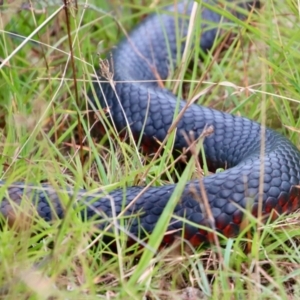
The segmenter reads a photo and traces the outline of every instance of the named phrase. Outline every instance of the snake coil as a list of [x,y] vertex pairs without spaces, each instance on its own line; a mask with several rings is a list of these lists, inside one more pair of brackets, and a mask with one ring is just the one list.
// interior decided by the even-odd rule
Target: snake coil
[[[300,207],[300,194],[298,186],[300,181],[300,154],[296,147],[285,138],[271,129],[264,128],[264,156],[260,157],[262,129],[260,124],[247,119],[194,104],[187,108],[177,126],[174,149],[182,149],[188,146],[183,134],[192,132],[197,139],[206,126],[213,126],[214,132],[204,140],[204,149],[207,160],[212,168],[227,167],[224,172],[205,177],[202,181],[209,204],[214,218],[217,231],[228,237],[237,235],[241,228],[243,219],[243,209],[250,208],[254,216],[258,214],[259,198],[262,202],[262,214],[268,216],[273,210],[279,214],[292,212]],[[163,79],[167,77],[177,58],[184,50],[188,26],[188,17],[192,9],[192,1],[186,1],[167,8],[164,14],[154,14],[145,19],[136,29],[113,50],[111,57],[111,68],[115,85],[100,76],[101,84],[95,82],[94,89],[97,95],[94,105],[105,109],[109,108],[109,117],[119,132],[129,127],[134,137],[139,137],[142,133],[142,144],[149,146],[164,140],[173,121],[175,112],[185,109],[186,101],[177,101],[177,97],[158,85],[158,78]],[[81,214],[85,218],[97,217],[104,220],[100,227],[105,228],[112,216],[112,204],[117,215],[132,201],[136,200],[124,214],[129,218],[127,224],[129,233],[140,237],[152,232],[175,188],[175,184],[159,187],[150,187],[141,194],[143,187],[130,187],[125,191],[121,189],[113,191],[106,196],[95,194],[87,196],[84,189],[76,193],[76,197],[84,208]],[[196,225],[209,225],[206,213],[199,201],[203,196],[197,180],[187,183],[174,210],[174,216],[171,220],[168,229],[171,233],[164,238],[164,243],[170,243],[184,230],[184,237],[194,245],[211,240],[211,234]],[[55,216],[62,218],[64,214],[63,206],[55,189],[43,184],[40,189],[20,183],[7,186],[7,197],[3,199],[0,205],[0,211],[8,220],[15,210],[11,202],[19,204],[22,199],[30,198],[40,216],[49,222]],[[218,35],[220,23],[227,21],[213,7],[218,7],[214,1],[202,1],[201,16],[202,23],[200,45],[203,52],[212,48]],[[237,5],[231,13],[240,19],[246,19],[241,8],[253,8],[253,3]],[[259,185],[262,184],[262,194],[259,194]],[[71,188],[67,193],[73,195]],[[227,1],[231,6],[234,1]]]

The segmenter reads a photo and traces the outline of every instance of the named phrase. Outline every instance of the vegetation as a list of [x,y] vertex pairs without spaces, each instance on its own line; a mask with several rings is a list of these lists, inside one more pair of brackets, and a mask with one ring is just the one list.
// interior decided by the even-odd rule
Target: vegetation
[[[163,1],[133,0],[116,1],[90,0],[88,4],[80,3],[77,9],[70,8],[69,25],[62,5],[51,5],[44,9],[41,5],[33,11],[18,10],[19,0],[0,10],[0,60],[4,63],[0,68],[0,152],[0,164],[2,179],[10,182],[21,181],[38,185],[43,181],[59,187],[73,186],[90,190],[104,189],[108,191],[128,186],[150,184],[160,186],[175,181],[182,185],[189,179],[198,175],[191,163],[183,174],[176,173],[173,159],[168,155],[159,156],[155,159],[142,155],[133,143],[127,144],[113,133],[98,140],[90,134],[94,120],[87,118],[87,92],[91,84],[91,77],[99,66],[99,56],[104,57],[112,47],[146,15],[163,7]],[[71,208],[64,223],[55,220],[51,225],[37,217],[23,219],[13,229],[3,222],[0,237],[0,294],[3,299],[226,299],[298,299],[300,295],[300,258],[298,241],[299,229],[297,214],[281,217],[275,223],[263,225],[249,217],[251,225],[257,229],[251,234],[243,232],[236,239],[221,240],[221,246],[202,247],[184,252],[178,251],[178,245],[157,252],[157,235],[150,238],[148,247],[139,250],[137,246],[126,248],[123,234],[118,235],[117,252],[112,252],[101,240],[101,233],[95,228],[93,219],[84,223]],[[230,26],[231,33],[235,33],[235,37],[225,52],[220,53],[218,46],[201,61],[193,54],[194,61],[183,81],[178,71],[171,75],[165,86],[173,90],[179,81],[184,99],[190,99],[198,94],[198,103],[258,121],[279,131],[299,147],[300,143],[299,93],[300,85],[299,43],[300,39],[299,20],[300,3],[295,0],[265,0],[262,9],[251,15],[251,21]],[[69,32],[72,40],[74,65],[70,56]],[[0,188],[0,196],[4,196],[6,185]],[[169,153],[172,143],[167,143],[165,153]],[[13,38],[8,32],[17,33],[21,38]],[[158,228],[157,232],[161,234],[164,228]],[[197,46],[192,53],[199,53]]]

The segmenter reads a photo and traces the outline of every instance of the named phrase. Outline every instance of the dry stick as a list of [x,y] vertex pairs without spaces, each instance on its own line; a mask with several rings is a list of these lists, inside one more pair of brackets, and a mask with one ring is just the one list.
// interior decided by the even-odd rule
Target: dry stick
[[[68,2],[67,0],[64,0],[64,7],[63,7],[65,12],[67,29],[69,46],[70,52],[70,56],[71,64],[73,72],[73,79],[75,95],[75,100],[78,107],[79,107],[79,99],[77,83],[76,70],[72,43],[71,32],[70,20]],[[83,147],[82,139],[83,141],[82,127],[79,113],[77,113],[78,123],[78,130],[80,146],[80,156],[81,164],[84,164]],[[63,220],[59,231],[57,235],[56,236],[56,243],[58,242],[60,234],[66,222],[66,218],[63,218]],[[72,206],[74,202],[73,197],[71,197],[68,202],[67,204],[66,211],[68,212]],[[53,256],[55,256],[55,248],[54,246],[52,253]]]
[[[75,100],[78,107],[80,106],[78,91],[77,81],[76,72],[76,68],[75,64],[73,47],[71,33],[70,17],[69,10],[68,1],[64,0],[64,9],[66,18],[66,22],[68,37],[68,41],[69,45],[70,53],[71,64],[73,72],[73,79],[75,96]],[[82,144],[83,137],[83,133],[81,121],[79,113],[77,113],[78,127],[78,131],[80,147],[80,156],[81,164],[85,163],[84,162],[83,143]]]

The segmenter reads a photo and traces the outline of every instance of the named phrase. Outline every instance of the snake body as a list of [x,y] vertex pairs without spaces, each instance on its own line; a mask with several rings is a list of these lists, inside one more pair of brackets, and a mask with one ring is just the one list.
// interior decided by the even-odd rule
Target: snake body
[[[243,224],[243,209],[249,209],[255,217],[258,213],[259,201],[262,201],[262,214],[268,217],[274,210],[279,214],[292,212],[300,207],[300,194],[298,186],[300,181],[300,153],[294,145],[280,134],[248,119],[194,104],[187,108],[177,125],[174,148],[180,150],[188,146],[184,133],[192,132],[195,138],[199,137],[206,126],[213,126],[213,133],[204,140],[204,149],[207,161],[213,169],[226,166],[226,171],[202,178],[202,182],[215,223],[216,230],[228,237],[237,235]],[[125,39],[115,48],[109,58],[113,84],[102,71],[100,78],[102,83],[95,83],[94,88],[97,95],[93,103],[108,111],[109,118],[119,132],[129,127],[134,137],[142,135],[142,143],[150,146],[164,140],[173,121],[175,112],[185,109],[186,103],[158,85],[157,80],[166,78],[177,57],[184,49],[188,26],[188,20],[192,7],[191,3],[183,2],[166,9],[166,13],[150,15]],[[141,237],[153,231],[176,186],[175,184],[158,187],[151,187],[145,190],[141,187],[132,187],[113,191],[106,196],[100,193],[87,196],[84,189],[74,194],[82,207],[82,217],[87,218],[95,217],[109,221],[114,211],[117,216],[126,206],[135,200],[125,213],[126,217],[132,216],[126,221],[128,231],[133,235]],[[164,242],[169,243],[184,230],[184,237],[194,245],[211,240],[211,234],[197,225],[210,226],[205,208],[201,203],[203,195],[198,179],[187,183],[174,210],[168,229],[171,233],[165,236]],[[7,187],[7,197],[3,198],[0,207],[1,214],[8,219],[13,213],[15,203],[19,205],[22,199],[29,198],[42,218],[49,221],[55,217],[64,218],[64,207],[56,190],[47,185],[43,185],[38,189],[33,186],[16,183]],[[201,50],[206,51],[212,48],[217,36],[222,17],[219,13],[208,7],[201,7],[201,15],[202,25],[200,42]],[[264,128],[264,155],[261,157],[262,132]],[[219,7],[213,0],[204,2]],[[104,221],[99,226],[104,229],[108,221]],[[244,18],[241,14],[232,12],[240,19]],[[72,189],[65,192],[74,197]],[[259,194],[260,183],[263,186]]]

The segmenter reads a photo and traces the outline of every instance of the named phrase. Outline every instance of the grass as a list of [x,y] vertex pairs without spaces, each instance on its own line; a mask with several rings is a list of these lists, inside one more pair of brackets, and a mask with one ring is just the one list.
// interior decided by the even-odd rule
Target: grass
[[[116,1],[89,1],[99,9],[79,7],[78,13],[72,12],[70,19],[76,69],[76,77],[79,99],[75,98],[74,75],[69,58],[68,33],[64,11],[57,6],[50,7],[45,11],[17,11],[11,7],[0,14],[0,59],[10,58],[0,70],[0,147],[1,151],[0,164],[2,178],[9,182],[22,181],[38,185],[42,181],[61,187],[69,185],[93,190],[102,187],[107,191],[133,185],[164,185],[180,178],[179,188],[190,178],[196,175],[192,163],[181,176],[174,169],[173,158],[170,154],[172,139],[168,140],[164,154],[153,161],[151,157],[144,157],[133,143],[128,144],[116,137],[114,132],[96,142],[90,133],[93,122],[86,121],[86,91],[90,88],[91,75],[99,65],[98,52],[103,57],[123,36],[122,30],[130,31],[148,13],[160,9],[161,4],[149,1],[127,0],[120,3]],[[236,299],[298,299],[300,294],[300,281],[299,228],[297,214],[280,218],[274,223],[261,226],[249,215],[249,226],[260,228],[250,236],[244,231],[239,237],[222,242],[222,247],[213,246],[180,253],[175,246],[156,253],[160,235],[164,228],[163,220],[150,240],[150,246],[140,250],[135,247],[128,249],[124,246],[124,233],[119,233],[117,252],[111,252],[101,240],[101,233],[94,228],[94,221],[82,222],[71,208],[62,226],[59,221],[49,224],[38,218],[21,220],[20,228],[9,228],[4,223],[0,237],[0,297],[7,299],[102,299]],[[176,89],[188,100],[199,94],[198,103],[259,121],[279,131],[299,147],[300,143],[299,92],[300,88],[299,45],[299,4],[296,0],[278,1],[267,1],[258,14],[251,17],[252,24],[235,26],[233,30],[238,33],[235,41],[226,52],[209,54],[201,63],[197,58],[198,48],[190,54],[196,61],[184,74],[184,81],[180,73],[174,72],[166,84],[171,90]],[[17,53],[11,55],[24,40],[11,39],[6,32],[16,32],[24,37],[33,34],[34,44],[27,40]],[[110,13],[122,24],[122,29],[115,22]],[[99,239],[100,243],[92,244],[95,234]],[[85,141],[82,149],[79,143],[80,139]],[[192,298],[192,292],[201,293]]]

